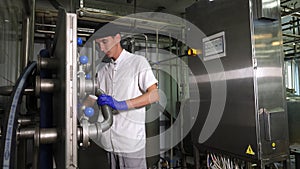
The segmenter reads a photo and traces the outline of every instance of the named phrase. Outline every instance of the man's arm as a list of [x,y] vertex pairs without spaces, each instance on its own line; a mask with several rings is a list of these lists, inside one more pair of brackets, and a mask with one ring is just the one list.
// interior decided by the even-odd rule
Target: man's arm
[[159,95],[157,87],[157,84],[152,84],[143,95],[137,97],[126,101],[127,104],[129,109],[142,107],[155,102],[159,101]]
[[142,107],[157,101],[159,100],[159,96],[157,86],[157,84],[153,84],[147,89],[146,93],[145,93],[142,95],[132,99],[120,101],[115,100],[114,98],[108,95],[104,94],[100,95],[97,100],[97,104],[101,106],[106,105],[108,105],[114,109],[119,110],[125,110]]

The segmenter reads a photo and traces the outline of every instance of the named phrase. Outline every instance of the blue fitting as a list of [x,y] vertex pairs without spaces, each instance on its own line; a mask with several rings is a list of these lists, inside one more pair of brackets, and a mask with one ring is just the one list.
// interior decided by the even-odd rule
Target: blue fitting
[[91,79],[91,75],[90,74],[86,74],[85,77],[88,81],[89,80]]
[[83,64],[87,64],[88,62],[88,57],[86,56],[80,56],[79,59],[80,63]]
[[94,114],[94,109],[91,107],[86,107],[84,111],[84,112],[87,117],[92,117]]
[[82,46],[83,45],[83,41],[82,38],[78,37],[77,40],[77,44],[78,46]]

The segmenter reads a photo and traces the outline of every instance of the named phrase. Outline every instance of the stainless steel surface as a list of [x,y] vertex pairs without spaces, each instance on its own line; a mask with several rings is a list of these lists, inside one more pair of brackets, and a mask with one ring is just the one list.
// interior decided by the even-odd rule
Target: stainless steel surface
[[253,1],[249,1],[254,4],[254,12],[256,12],[256,15],[257,19],[263,19],[278,20],[280,17],[280,13],[278,12],[280,7],[280,1],[276,0],[257,0]]
[[300,126],[300,122],[299,124],[300,118],[300,97],[298,96],[294,96],[296,97],[288,97],[287,102],[288,121],[289,129],[289,137],[290,145],[300,145],[300,131],[299,133]]
[[86,93],[94,93],[95,89],[95,88],[93,80],[85,80],[85,89]]
[[99,130],[95,129],[97,130],[93,130],[91,131],[96,131],[96,134],[94,135],[89,136],[91,135],[89,135],[90,133],[88,120],[84,119],[86,120],[82,120],[81,123],[82,128],[81,132],[82,130],[81,134],[82,138],[81,136],[82,140],[79,142],[81,142],[80,146],[85,147],[85,148],[89,146],[90,145],[89,138],[95,138],[96,136],[96,139],[98,134],[97,131]]
[[[277,5],[273,11],[277,17],[271,20],[267,19],[257,19],[253,16],[258,6],[254,6],[254,0],[244,0],[236,1],[225,0],[212,2],[204,1],[200,1],[187,9],[187,19],[196,25],[207,37],[223,31],[225,32],[226,48],[226,56],[219,58],[224,68],[224,72],[216,72],[216,74],[220,74],[219,79],[207,80],[208,71],[204,65],[212,64],[214,60],[206,61],[191,57],[189,61],[189,65],[196,77],[199,77],[197,82],[200,96],[200,100],[191,100],[191,102],[200,102],[200,107],[198,117],[194,128],[192,132],[194,141],[198,147],[221,153],[229,154],[233,156],[251,161],[256,161],[263,165],[277,161],[287,160],[289,155],[288,144],[287,115],[285,101],[285,88],[283,84],[283,64],[281,28],[279,13],[279,1],[273,2]],[[210,110],[212,102],[212,86],[215,81],[219,82],[225,80],[227,85],[226,94],[226,102],[221,119],[216,129],[210,137],[203,143],[198,142],[200,133]],[[202,39],[199,39],[199,45],[202,50],[201,43]],[[246,151],[250,146],[253,152]],[[190,91],[191,96],[195,95],[194,91]],[[225,73],[225,77],[220,75]]]
[[85,78],[86,74],[82,71],[81,71],[77,73],[78,87],[78,92],[79,92],[78,94],[80,98],[84,98],[87,94],[94,94],[95,92],[95,87],[94,82],[93,80],[89,80]]
[[39,96],[40,92],[52,93],[55,92],[59,91],[59,86],[60,88],[58,80],[54,79],[41,79],[40,76],[36,76],[35,87],[35,92],[36,96]]
[[41,79],[40,88],[41,88],[40,91],[43,92],[51,93],[57,90],[58,82],[55,81],[55,79]]
[[[279,1],[273,1],[273,4],[277,4],[272,11],[278,13],[273,16],[277,16],[272,22],[264,20],[250,20],[252,36],[254,41],[252,41],[253,52],[252,54],[254,70],[254,88],[256,103],[256,109],[255,107],[257,122],[257,133],[260,133],[257,139],[259,153],[259,159],[266,161],[271,161],[280,155],[284,158],[288,158],[289,137],[288,134],[288,123],[285,96],[285,90],[283,68],[284,57],[283,55],[282,42],[281,19],[279,16],[280,13],[279,8]],[[271,158],[271,160],[267,159]]]
[[[93,123],[89,122],[89,118],[84,115],[85,114],[79,115],[78,114],[81,127],[79,131],[78,132],[78,136],[81,140],[80,141],[80,146],[84,147],[88,147],[90,144],[89,139],[98,140],[101,138],[101,134],[106,131],[110,128],[113,122],[113,111],[109,106],[105,105],[103,106],[99,106],[99,113],[103,113],[104,120],[100,122],[95,122]],[[93,94],[92,96],[88,95],[82,102],[82,106],[79,111],[82,111],[87,107],[93,106],[95,103],[97,98]],[[104,93],[101,89],[97,89],[96,93],[94,93],[98,96]]]
[[40,130],[40,144],[46,144],[55,143],[57,141],[58,137],[57,129],[55,128],[43,128],[41,129]]
[[57,63],[55,59],[51,58],[46,58],[38,57],[38,70],[45,69],[55,70],[57,67]]
[[24,129],[20,129],[17,133],[18,138],[27,139],[33,138],[33,137],[35,133],[35,128],[22,128]]
[[18,131],[17,135],[19,139],[39,139],[39,143],[41,144],[45,144],[54,143],[57,141],[58,137],[58,133],[56,128],[45,128],[41,129],[31,128],[23,128]]
[[[95,125],[97,129],[98,130],[102,132],[106,131],[112,126],[113,120],[113,109],[107,105],[103,105],[105,106],[99,106],[99,110],[100,108],[103,115],[104,119],[101,123],[96,123]],[[97,95],[95,96],[98,96],[102,94],[106,94],[101,89],[97,89],[95,94]]]
[[57,60],[57,65],[56,74],[59,81],[59,92],[53,92],[53,104],[55,107],[55,112],[53,121],[59,132],[62,132],[62,136],[57,143],[54,144],[54,152],[55,160],[57,168],[63,168],[74,169],[78,167],[77,162],[77,74],[76,76],[77,68],[77,18],[75,14],[66,13],[64,10],[60,9],[58,18],[59,20],[56,28],[55,43],[53,54],[54,59]]
[[18,122],[20,126],[24,126],[34,124],[36,123],[36,120],[32,117],[28,117],[24,116],[26,117],[20,117],[18,118]]

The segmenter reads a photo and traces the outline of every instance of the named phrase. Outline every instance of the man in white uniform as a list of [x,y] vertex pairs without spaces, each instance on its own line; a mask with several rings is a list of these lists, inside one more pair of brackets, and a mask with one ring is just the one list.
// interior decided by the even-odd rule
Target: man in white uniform
[[133,54],[123,49],[120,43],[121,37],[122,36],[118,33],[108,36],[95,39],[101,50],[112,60],[99,70],[97,80],[98,78],[98,87],[104,91],[107,95],[99,95],[97,102],[99,106],[108,105],[114,109],[119,110],[118,114],[113,115],[113,123],[111,127],[108,131],[104,132],[100,139],[102,145],[108,153],[109,162],[111,169],[147,169],[146,163],[145,150],[146,133],[145,130],[145,106],[159,100],[159,97],[157,87],[157,81],[147,60],[142,56]]

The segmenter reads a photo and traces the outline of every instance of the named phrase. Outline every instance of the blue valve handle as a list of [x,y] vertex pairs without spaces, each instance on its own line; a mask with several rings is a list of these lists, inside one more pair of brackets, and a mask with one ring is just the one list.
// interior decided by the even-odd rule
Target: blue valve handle
[[83,64],[87,64],[89,59],[88,58],[87,56],[80,56],[79,59],[80,63]]
[[77,40],[77,44],[78,46],[82,46],[83,42],[82,38],[78,37]]
[[91,79],[91,75],[90,74],[86,74],[85,77],[87,80]]
[[86,107],[84,111],[84,114],[88,117],[92,117],[94,114],[94,109],[91,107]]

